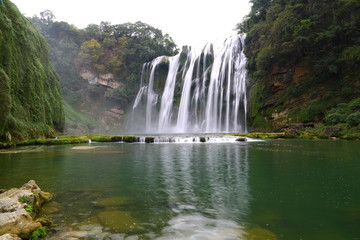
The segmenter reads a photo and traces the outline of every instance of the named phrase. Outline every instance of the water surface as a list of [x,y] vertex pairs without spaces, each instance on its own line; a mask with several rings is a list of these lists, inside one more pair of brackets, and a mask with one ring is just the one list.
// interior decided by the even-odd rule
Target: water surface
[[260,142],[212,143],[174,143],[158,144],[124,143],[48,146],[19,148],[17,153],[0,154],[0,188],[19,187],[30,179],[35,179],[42,189],[55,194],[54,201],[47,206],[43,214],[53,219],[56,234],[65,231],[94,231],[93,239],[222,239],[230,240],[241,239],[255,239],[249,236],[272,239],[360,239],[360,156],[360,142],[346,141],[273,140]]

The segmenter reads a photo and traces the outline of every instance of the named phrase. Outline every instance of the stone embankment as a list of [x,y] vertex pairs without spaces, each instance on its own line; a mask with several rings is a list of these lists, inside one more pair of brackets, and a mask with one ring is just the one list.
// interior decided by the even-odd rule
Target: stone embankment
[[51,199],[51,194],[47,192],[43,192],[39,187],[34,180],[31,180],[20,188],[14,188],[7,190],[0,190],[0,240],[12,240],[29,239],[34,231],[39,230],[50,223],[45,219],[36,219],[36,215],[42,205]]

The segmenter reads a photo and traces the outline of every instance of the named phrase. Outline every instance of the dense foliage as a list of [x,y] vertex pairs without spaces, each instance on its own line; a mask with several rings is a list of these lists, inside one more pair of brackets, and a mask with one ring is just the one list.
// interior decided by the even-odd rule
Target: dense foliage
[[55,129],[61,131],[64,123],[64,119],[59,79],[51,64],[48,56],[49,54],[46,41],[28,19],[24,18],[13,4],[8,0],[4,0],[0,2],[0,105],[0,141],[7,141],[45,136],[49,136],[53,134]]
[[[247,33],[246,50],[252,77],[252,111],[251,115],[253,126],[265,126],[274,127],[274,119],[273,114],[283,112],[283,118],[275,119],[279,122],[322,122],[328,111],[340,103],[347,103],[360,96],[360,34],[360,1],[354,0],[251,0],[252,4],[251,11],[245,20],[238,26],[239,30]],[[303,74],[301,78],[296,76],[297,71]]]
[[[177,50],[176,46],[171,37],[160,30],[142,22],[118,24],[114,25],[102,21],[100,25],[90,24],[84,29],[79,29],[65,22],[57,22],[51,11],[47,10],[30,19],[40,30],[47,40],[50,46],[52,62],[61,79],[62,90],[64,95],[66,115],[66,126],[70,125],[74,128],[82,128],[84,133],[92,131],[97,124],[99,128],[99,119],[104,116],[103,110],[118,106],[126,110],[136,95],[140,82],[142,64],[160,55],[173,55]],[[114,77],[114,81],[120,83],[116,89],[106,88],[96,85],[89,85],[87,81],[81,78],[80,73],[85,70],[90,71],[96,75],[111,73]],[[79,113],[75,116],[73,108]]]

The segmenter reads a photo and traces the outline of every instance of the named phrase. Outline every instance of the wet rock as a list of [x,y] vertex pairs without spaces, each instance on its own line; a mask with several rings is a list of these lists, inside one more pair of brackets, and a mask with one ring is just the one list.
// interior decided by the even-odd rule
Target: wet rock
[[139,224],[138,220],[131,216],[129,212],[123,211],[103,211],[99,213],[98,213],[97,217],[103,226],[110,228],[115,231],[123,233],[134,233],[138,232],[139,228]]
[[43,226],[51,226],[51,221],[49,219],[42,217],[41,218],[37,218],[36,221],[37,222],[38,222]]
[[246,138],[237,138],[236,141],[245,142],[246,140]]
[[87,239],[88,235],[88,232],[86,231],[70,231],[68,232],[63,232],[59,234],[53,236],[48,239],[50,240],[74,240]]
[[58,202],[52,201],[48,203],[43,206],[41,210],[41,215],[49,215],[59,212],[61,208],[61,206]]
[[154,143],[155,139],[155,137],[145,137],[145,142],[148,143]]
[[7,234],[14,234],[24,239],[28,239],[33,231],[43,226],[41,223],[34,220],[33,216],[39,211],[39,209],[43,203],[51,198],[51,194],[41,191],[41,190],[34,180],[30,180],[29,182],[25,184],[19,189],[14,188],[4,192],[0,194],[0,235]]

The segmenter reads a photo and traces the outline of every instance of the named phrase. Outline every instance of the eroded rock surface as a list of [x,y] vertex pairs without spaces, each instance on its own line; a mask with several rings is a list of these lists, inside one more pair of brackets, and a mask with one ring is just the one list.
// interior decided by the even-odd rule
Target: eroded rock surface
[[16,236],[25,239],[30,238],[32,232],[42,226],[42,224],[34,219],[35,215],[43,204],[51,198],[51,194],[46,192],[41,191],[41,190],[34,180],[31,180],[20,188],[16,188],[10,189],[0,194],[0,239],[18,239],[12,237]]

